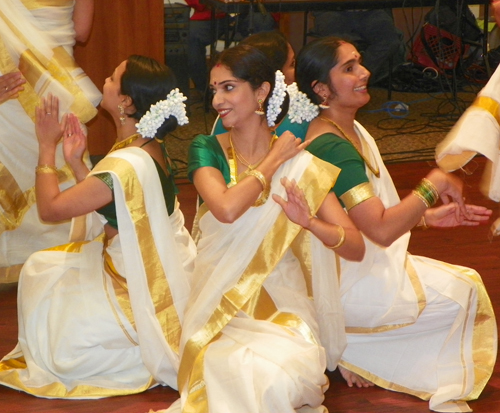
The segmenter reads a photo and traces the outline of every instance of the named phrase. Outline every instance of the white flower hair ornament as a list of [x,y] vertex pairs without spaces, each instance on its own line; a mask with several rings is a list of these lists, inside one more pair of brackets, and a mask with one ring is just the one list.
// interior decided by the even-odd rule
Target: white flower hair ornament
[[290,102],[288,114],[289,118],[292,123],[297,123],[301,124],[304,120],[305,121],[309,122],[319,115],[319,107],[309,99],[306,94],[298,90],[297,84],[295,82],[290,85],[286,88],[290,97]]
[[267,111],[267,117],[268,125],[271,127],[275,126],[276,120],[281,111],[281,107],[283,103],[286,96],[286,90],[285,77],[281,71],[277,70],[275,74],[275,84],[272,95],[269,100]]
[[173,116],[177,119],[178,125],[182,126],[189,123],[189,120],[186,114],[186,106],[183,102],[188,99],[180,92],[178,88],[171,90],[166,99],[158,102],[150,107],[146,114],[142,116],[139,122],[135,125],[138,132],[145,138],[154,138],[159,127],[163,124],[165,120],[171,116]]

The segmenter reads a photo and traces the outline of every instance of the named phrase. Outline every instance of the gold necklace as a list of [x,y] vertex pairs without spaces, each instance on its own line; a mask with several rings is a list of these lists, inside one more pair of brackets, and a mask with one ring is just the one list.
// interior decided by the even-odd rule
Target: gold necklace
[[263,160],[267,155],[273,144],[275,139],[278,137],[275,133],[270,141],[269,148],[269,149],[258,161],[252,164],[245,159],[242,154],[237,151],[233,143],[232,138],[232,130],[229,130],[229,139],[230,147],[235,156],[243,165],[247,166],[249,170],[252,170],[256,168]]
[[365,156],[364,157],[363,151],[358,148],[356,144],[345,132],[336,122],[329,118],[320,115],[320,119],[326,122],[330,123],[338,129],[344,136],[346,140],[350,142],[361,157],[371,172],[378,178],[380,177],[380,171],[377,165],[373,166]]
[[141,137],[142,136],[138,133],[137,133],[127,138],[126,139],[115,143],[112,147],[108,153],[112,152],[114,151],[125,147],[134,141]]

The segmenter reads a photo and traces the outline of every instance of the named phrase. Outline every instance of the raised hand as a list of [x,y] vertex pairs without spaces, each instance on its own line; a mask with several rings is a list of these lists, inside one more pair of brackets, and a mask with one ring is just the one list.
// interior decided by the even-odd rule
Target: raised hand
[[285,131],[275,142],[271,150],[271,154],[278,156],[282,163],[292,158],[308,146],[310,142],[302,142],[300,138],[296,138],[294,134],[289,131]]
[[20,72],[15,72],[11,73],[8,73],[4,75],[0,76],[0,104],[1,104],[10,99],[14,99],[18,97],[20,92],[24,90],[24,85],[26,81]]
[[280,196],[276,194],[272,195],[273,199],[280,205],[287,216],[291,221],[306,228],[310,225],[311,214],[309,206],[305,198],[303,191],[299,188],[294,180],[291,181],[284,177],[280,181],[285,188],[287,196],[287,200],[285,200]]
[[61,139],[63,131],[63,125],[59,121],[59,101],[57,97],[49,94],[47,98],[42,98],[39,106],[36,107],[35,112],[35,130],[40,145],[43,146],[47,145],[55,147],[59,140]]
[[427,210],[425,214],[425,220],[427,225],[433,227],[439,227],[443,228],[447,227],[466,226],[476,226],[484,222],[488,221],[492,214],[492,210],[482,206],[466,204],[465,207],[468,213],[468,217],[460,212],[460,207],[454,202]]
[[82,128],[79,119],[73,114],[69,114],[64,120],[63,149],[64,158],[71,167],[78,181],[80,181],[85,178],[89,171],[83,160],[83,156],[87,147],[87,137]]

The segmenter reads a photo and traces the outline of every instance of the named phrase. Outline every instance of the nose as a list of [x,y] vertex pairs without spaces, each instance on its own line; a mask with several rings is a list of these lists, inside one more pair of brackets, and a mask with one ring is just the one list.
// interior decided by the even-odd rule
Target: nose
[[211,91],[212,95],[212,105],[216,110],[218,105],[219,106],[222,102],[223,101],[222,97],[220,93],[218,93],[216,89],[212,89]]

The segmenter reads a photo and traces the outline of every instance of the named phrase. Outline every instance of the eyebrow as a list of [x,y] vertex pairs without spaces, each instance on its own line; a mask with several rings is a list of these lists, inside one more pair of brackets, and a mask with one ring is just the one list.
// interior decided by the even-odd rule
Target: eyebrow
[[342,64],[341,67],[343,67],[353,63],[355,63],[360,59],[353,58],[349,60]]

